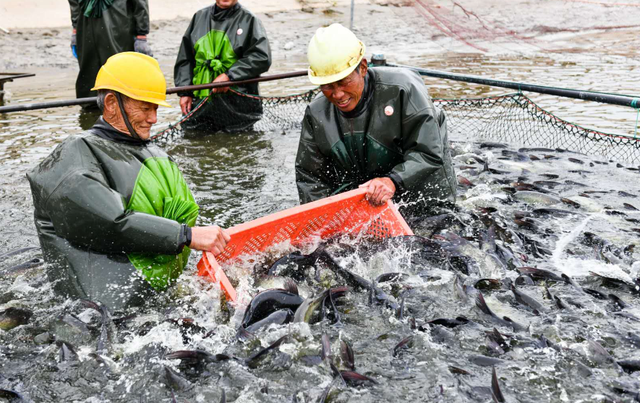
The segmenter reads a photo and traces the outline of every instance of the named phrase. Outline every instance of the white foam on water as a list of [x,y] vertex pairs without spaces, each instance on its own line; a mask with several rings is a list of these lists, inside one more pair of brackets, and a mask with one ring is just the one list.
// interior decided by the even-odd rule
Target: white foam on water
[[572,257],[567,257],[563,258],[562,254],[568,245],[572,243],[583,231],[588,223],[593,219],[597,217],[604,217],[604,213],[596,213],[598,214],[589,215],[570,232],[559,239],[553,252],[551,259],[553,266],[561,272],[571,277],[587,277],[594,273],[608,277],[618,279],[629,284],[633,284],[633,280],[630,275],[619,266],[615,264],[611,264],[595,259],[583,259]]

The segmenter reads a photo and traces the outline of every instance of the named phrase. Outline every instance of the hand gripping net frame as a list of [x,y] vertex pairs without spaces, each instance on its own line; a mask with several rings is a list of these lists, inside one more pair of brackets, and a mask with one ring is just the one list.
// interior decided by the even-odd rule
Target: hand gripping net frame
[[326,239],[338,235],[348,235],[379,239],[403,235],[413,235],[412,231],[391,201],[381,206],[373,206],[365,199],[366,189],[357,189],[273,214],[227,229],[231,239],[223,251],[216,256],[209,252],[205,252],[198,264],[198,274],[211,281],[219,283],[228,300],[233,302],[237,300],[236,291],[220,266],[230,262],[242,255],[250,255],[264,251],[283,242],[289,241],[292,245],[297,246],[316,238]]

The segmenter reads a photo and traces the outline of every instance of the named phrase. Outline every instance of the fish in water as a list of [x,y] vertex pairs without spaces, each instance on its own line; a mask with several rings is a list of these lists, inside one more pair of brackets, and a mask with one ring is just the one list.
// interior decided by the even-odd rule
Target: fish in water
[[533,313],[536,315],[540,315],[541,312],[545,312],[548,310],[543,305],[532,297],[516,289],[515,285],[511,285],[511,290],[514,295],[517,302],[528,307],[532,309]]
[[309,298],[299,305],[299,306],[295,312],[293,322],[302,322],[311,323],[316,312],[326,301],[331,293],[333,298],[338,298],[344,295],[350,289],[347,287],[336,287],[323,291],[317,298]]
[[253,324],[258,322],[268,317],[277,311],[289,309],[294,312],[303,304],[304,300],[298,294],[286,290],[276,289],[259,292],[251,301],[245,312],[241,323],[241,327],[246,328]]
[[108,308],[103,304],[87,300],[80,300],[81,304],[86,307],[95,310],[100,313],[101,317],[100,336],[99,334],[96,352],[100,354],[107,352],[110,348],[114,337],[115,327],[113,324]]
[[291,322],[294,316],[294,312],[290,309],[281,309],[277,311],[272,313],[265,318],[254,323],[244,328],[241,325],[241,329],[243,329],[250,333],[254,333],[260,329],[267,327],[273,324],[276,325],[280,325]]
[[505,316],[502,318],[498,317],[488,306],[485,301],[484,297],[480,291],[478,291],[476,297],[476,306],[484,313],[492,318],[496,322],[503,326],[507,326],[512,328],[516,331],[523,331],[527,329],[523,326],[518,324],[509,318]]
[[532,191],[518,191],[512,196],[517,200],[523,201],[530,204],[539,205],[553,205],[561,203],[560,198],[548,194]]
[[355,371],[355,358],[353,350],[351,346],[347,341],[341,339],[341,356],[343,365],[350,369],[350,370]]
[[530,267],[518,267],[517,270],[521,275],[526,275],[530,277],[535,280],[549,280],[559,282],[564,282],[565,280],[560,276],[554,273],[547,270]]
[[0,329],[7,331],[17,327],[28,323],[30,318],[33,316],[33,312],[29,310],[20,308],[10,307],[0,313]]
[[397,356],[401,350],[410,348],[413,344],[414,336],[408,336],[399,342],[393,349],[393,357]]
[[495,402],[499,403],[503,403],[507,401],[506,400],[500,388],[500,386],[496,371],[494,366],[492,373],[492,379],[491,384],[492,396]]

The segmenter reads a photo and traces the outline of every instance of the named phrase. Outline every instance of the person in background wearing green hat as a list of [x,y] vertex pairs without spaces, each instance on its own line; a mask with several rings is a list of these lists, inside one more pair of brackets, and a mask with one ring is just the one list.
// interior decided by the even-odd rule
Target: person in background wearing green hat
[[200,209],[175,162],[163,151],[149,142],[152,127],[157,121],[157,106],[166,106],[166,83],[157,61],[151,57],[136,52],[124,52],[110,57],[98,73],[93,90],[98,90],[98,103],[103,115],[89,131],[66,139],[28,175],[35,209],[35,223],[45,260],[49,265],[48,274],[58,291],[73,297],[100,301],[112,309],[120,309],[143,302],[146,297],[167,288],[182,273],[192,249],[220,253],[230,238],[224,230],[216,226],[194,227]]
[[149,9],[147,0],[68,0],[70,5],[72,25],[73,29],[71,43],[72,53],[78,60],[80,70],[76,82],[76,98],[96,96],[92,89],[99,70],[109,57],[120,52],[134,51],[153,56],[147,41],[147,35],[149,31]]
[[362,186],[367,188],[367,198],[373,205],[381,205],[391,199],[406,201],[410,211],[421,211],[430,206],[455,203],[456,178],[451,159],[444,112],[435,107],[420,76],[407,69],[382,67],[368,68],[364,45],[351,31],[339,24],[333,24],[327,28],[319,28],[309,43],[308,54],[309,65],[308,76],[313,84],[319,85],[322,92],[306,109],[295,165],[296,179],[300,202],[306,203]]
[[[264,27],[259,19],[235,0],[216,0],[214,4],[196,12],[182,39],[174,70],[174,82],[176,86],[207,84],[213,82],[239,81],[258,77],[269,69],[272,63],[269,42]],[[181,124],[184,129],[211,132],[238,132],[250,130],[255,122],[261,119],[263,110],[261,100],[257,98],[237,95],[229,91],[229,86],[215,89],[178,93],[183,116],[189,114],[196,103],[214,93],[206,104],[201,107],[193,116]],[[237,92],[258,96],[258,83],[231,87]]]

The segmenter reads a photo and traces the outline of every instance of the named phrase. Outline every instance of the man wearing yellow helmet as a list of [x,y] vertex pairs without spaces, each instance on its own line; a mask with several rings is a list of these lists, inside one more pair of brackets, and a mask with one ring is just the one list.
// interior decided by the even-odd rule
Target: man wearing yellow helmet
[[194,227],[199,209],[178,167],[164,151],[149,143],[152,125],[157,121],[156,109],[159,105],[166,106],[166,82],[156,60],[140,53],[124,52],[111,57],[99,71],[93,90],[98,90],[98,102],[103,114],[94,126],[85,133],[67,138],[55,150],[27,175],[30,182],[35,210],[35,223],[45,259],[49,265],[49,276],[58,290],[73,297],[99,300],[114,310],[140,303],[155,290],[164,290],[182,273],[192,248],[220,253],[230,237],[218,226]]
[[309,78],[312,83],[320,86],[322,93],[308,107],[305,114],[295,167],[297,187],[302,204],[361,186],[367,186],[367,197],[372,204],[379,205],[390,199],[409,201],[418,208],[429,207],[435,203],[455,201],[455,176],[451,160],[444,113],[434,106],[420,76],[408,70],[396,68],[368,68],[365,53],[365,46],[351,31],[339,24],[334,24],[328,27],[318,29],[308,47]]

